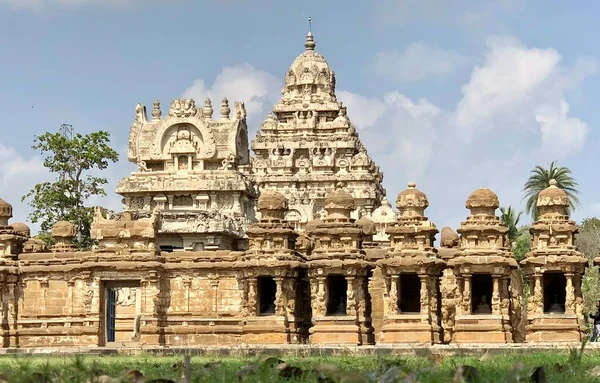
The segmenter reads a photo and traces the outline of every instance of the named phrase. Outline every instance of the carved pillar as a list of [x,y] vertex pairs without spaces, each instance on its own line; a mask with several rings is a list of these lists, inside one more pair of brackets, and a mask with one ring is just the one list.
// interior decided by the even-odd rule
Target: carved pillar
[[575,314],[575,290],[573,284],[573,273],[565,273],[566,281],[566,289],[565,310],[565,314]]
[[47,295],[47,291],[49,287],[49,282],[47,278],[44,278],[39,281],[42,292],[41,312],[46,315]]
[[240,203],[240,194],[238,193],[233,193],[233,205],[232,209],[234,212],[238,212],[243,213]]
[[462,315],[468,315],[472,314],[471,301],[472,297],[471,296],[471,275],[466,273],[463,277],[463,281],[462,304]]
[[179,169],[179,159],[177,155],[174,155],[173,158],[174,167],[175,171],[178,171]]
[[491,304],[492,310],[492,314],[496,315],[500,315],[500,280],[501,276],[499,275],[492,275],[493,286]]
[[152,197],[148,195],[143,197],[144,199],[144,210],[152,210],[151,204],[152,198]]
[[[327,306],[326,291],[326,276],[316,276],[316,283],[314,286],[314,295],[312,309],[313,307],[313,317],[318,317],[326,315]],[[313,287],[312,285],[315,281],[315,279],[311,283],[311,288]]]
[[211,193],[210,196],[210,209],[214,209],[216,210],[218,208],[217,203],[217,194],[215,193]]
[[501,280],[501,288],[500,297],[501,301],[500,306],[501,310],[500,311],[502,316],[506,318],[510,318],[510,305],[509,282],[509,276],[503,276]]
[[283,287],[283,277],[278,276],[274,278],[276,284],[275,305],[275,314],[280,316],[284,316],[286,312],[285,307],[285,303]]
[[171,210],[173,209],[173,202],[174,196],[172,195],[167,195],[168,205],[168,209]]
[[[219,280],[217,276],[215,275],[211,275],[211,287],[213,291],[213,305],[212,310],[218,317],[218,292]],[[255,280],[255,290],[256,288],[256,278]]]
[[256,316],[257,314],[257,278],[255,277],[250,277],[248,280],[248,305],[249,315],[252,316]]
[[543,314],[544,310],[544,299],[543,282],[542,277],[544,276],[540,273],[536,273],[534,276],[535,280],[534,298],[535,309],[534,307],[534,312],[539,314]]
[[187,157],[187,167],[188,171],[192,171],[192,157],[193,156],[189,155]]
[[433,323],[438,323],[438,305],[442,302],[438,302],[437,285],[437,276],[433,275],[427,276],[427,280],[429,295],[429,305],[430,313],[429,313]]
[[355,276],[351,275],[346,276],[347,288],[347,296],[346,311],[346,315],[355,316],[357,313],[356,307],[357,305],[355,286]]
[[420,289],[420,314],[427,317],[429,316],[429,304],[428,281],[427,283],[428,275],[419,274],[420,284],[421,282]]
[[400,282],[400,276],[396,274],[391,276],[390,280],[389,301],[389,305],[388,309],[389,315],[397,315],[399,310],[398,303],[398,293]]

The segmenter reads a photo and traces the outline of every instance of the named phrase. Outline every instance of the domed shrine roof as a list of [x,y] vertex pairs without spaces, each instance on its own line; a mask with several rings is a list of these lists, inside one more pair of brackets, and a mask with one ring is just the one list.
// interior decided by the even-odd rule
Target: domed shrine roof
[[427,208],[429,205],[427,197],[425,194],[416,188],[416,184],[413,182],[409,182],[407,189],[399,193],[397,198],[396,205],[398,209],[409,207]]
[[565,191],[557,186],[557,181],[553,179],[549,181],[550,186],[538,193],[537,204],[538,207],[555,205],[556,206],[562,206],[567,207],[569,206],[569,202],[567,194]]
[[355,202],[353,196],[349,193],[343,190],[339,184],[336,189],[328,194],[325,199],[325,209],[330,209],[353,210],[356,208]]
[[66,221],[57,221],[52,227],[51,233],[52,237],[67,238],[71,238],[75,236],[75,229],[74,225],[70,222]]
[[280,193],[276,191],[270,190],[266,190],[260,194],[260,197],[258,198],[257,207],[259,211],[264,211],[288,210],[288,202],[286,197]]
[[25,223],[21,223],[20,222],[16,223],[13,223],[10,225],[13,229],[15,231],[19,234],[24,236],[29,237],[30,235],[30,228]]
[[499,201],[498,197],[492,190],[485,188],[480,188],[471,193],[466,202],[466,206],[468,209],[475,208],[493,208],[495,209],[499,207]]
[[13,210],[12,205],[5,201],[1,199],[0,200],[0,217],[5,218],[12,218],[12,212]]

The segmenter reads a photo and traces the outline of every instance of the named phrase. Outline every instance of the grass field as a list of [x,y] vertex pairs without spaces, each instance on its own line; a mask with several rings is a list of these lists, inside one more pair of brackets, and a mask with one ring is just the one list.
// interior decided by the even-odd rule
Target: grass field
[[[190,357],[191,382],[374,382],[383,383],[406,382],[600,382],[600,363],[600,351],[557,351],[553,352],[507,353],[499,355],[485,354],[481,357],[465,356],[441,357],[426,352],[419,356],[357,356],[297,357],[254,357]],[[185,373],[184,356],[158,356],[150,355],[128,356],[76,356],[0,356],[0,382],[100,382],[104,383],[131,382],[186,382],[182,378]],[[455,371],[465,365],[473,367],[478,371],[474,374],[459,378]],[[145,377],[136,379],[133,370],[140,371]],[[532,378],[532,374],[538,367],[537,375]]]

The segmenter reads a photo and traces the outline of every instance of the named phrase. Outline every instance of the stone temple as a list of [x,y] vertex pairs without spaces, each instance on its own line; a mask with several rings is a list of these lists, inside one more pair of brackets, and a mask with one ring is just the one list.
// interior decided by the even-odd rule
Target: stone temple
[[[116,192],[123,196],[124,210],[117,218],[105,218],[97,207],[91,233],[96,243],[90,250],[77,250],[73,244],[75,230],[71,222],[56,222],[52,229],[52,247],[33,237],[24,223],[11,223],[12,205],[0,199],[0,318],[3,347],[189,347],[215,345],[268,344],[366,345],[373,344],[454,344],[536,342],[578,342],[585,336],[581,279],[587,261],[575,248],[576,224],[569,219],[567,195],[553,183],[538,195],[537,207],[541,215],[531,228],[533,247],[519,267],[508,247],[507,230],[497,215],[499,200],[495,192],[481,187],[465,198],[468,215],[457,231],[443,227],[439,247],[435,243],[439,229],[426,215],[428,197],[412,182],[398,194],[394,212],[382,186],[382,174],[369,155],[335,93],[335,76],[309,33],[302,51],[285,74],[282,96],[249,145],[244,103],[205,100],[202,106],[191,99],[174,99],[165,113],[156,100],[150,114],[138,103],[130,131],[128,157],[139,168],[118,184]],[[522,270],[531,290],[525,295]]]

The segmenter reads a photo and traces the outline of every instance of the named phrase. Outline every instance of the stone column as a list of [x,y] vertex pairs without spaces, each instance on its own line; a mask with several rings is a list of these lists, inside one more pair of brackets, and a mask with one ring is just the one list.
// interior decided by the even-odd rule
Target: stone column
[[238,193],[233,193],[233,205],[232,209],[234,212],[238,212],[243,213],[240,203],[240,194]]
[[312,316],[315,317],[325,316],[326,314],[327,307],[326,290],[325,286],[326,276],[318,276],[315,280],[311,281],[311,284],[315,283],[311,288],[312,291],[314,285],[314,296],[312,304]]
[[283,316],[285,315],[285,302],[283,288],[283,277],[278,276],[274,278],[276,284],[275,305],[275,311],[276,315]]
[[357,312],[356,307],[357,304],[355,286],[355,276],[351,275],[346,276],[347,288],[346,315],[352,316],[356,316]]
[[575,290],[573,284],[573,273],[565,273],[566,281],[566,289],[565,310],[565,314],[575,314]]
[[437,277],[434,275],[429,275],[427,278],[428,287],[429,295],[429,302],[430,316],[432,319],[432,323],[438,324],[438,306],[442,302],[438,302],[437,285]]
[[248,299],[249,315],[252,316],[256,316],[257,314],[257,278],[255,277],[250,277],[248,280]]
[[217,209],[217,194],[215,193],[211,193],[210,196],[210,209]]
[[73,289],[75,281],[74,279],[67,281],[68,290],[67,291],[67,312],[70,317],[73,313],[73,307],[74,301],[73,303],[74,298]]
[[389,302],[388,311],[389,315],[397,315],[399,310],[398,303],[398,293],[400,281],[400,276],[396,274],[393,274],[390,279]]
[[501,276],[499,275],[492,275],[493,286],[492,297],[491,302],[492,314],[496,315],[500,315],[501,314],[500,309],[500,280]]
[[535,307],[534,313],[543,314],[544,310],[544,296],[542,276],[544,276],[540,273],[536,273],[534,276],[535,280],[534,294],[535,300],[534,299]]
[[420,314],[423,316],[429,317],[429,302],[428,285],[427,280],[429,276],[420,274],[419,277],[421,285],[420,290]]
[[188,278],[183,280],[184,290],[185,294],[186,306],[186,312],[189,313],[190,311],[190,289],[192,281],[191,278]]
[[[214,275],[212,279],[211,277],[211,285],[213,292],[213,311],[218,317],[218,293],[219,279],[215,276]],[[256,278],[255,280],[255,289],[256,287]],[[253,314],[256,315],[256,312]]]
[[192,167],[192,157],[193,156],[189,155],[187,157],[187,168],[188,172],[193,170]]
[[463,315],[468,315],[472,314],[471,299],[472,301],[471,284],[471,275],[466,273],[463,277],[463,281],[462,304],[462,311],[461,309]]

